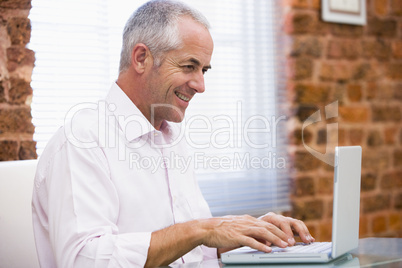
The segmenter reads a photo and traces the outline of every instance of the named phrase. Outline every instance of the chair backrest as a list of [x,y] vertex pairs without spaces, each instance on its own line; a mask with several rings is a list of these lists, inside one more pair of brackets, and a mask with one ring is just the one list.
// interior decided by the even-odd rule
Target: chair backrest
[[32,219],[32,212],[31,203],[34,177],[38,160],[21,160],[19,161],[10,161],[0,162],[0,267],[39,267],[39,264],[36,251],[33,232]]

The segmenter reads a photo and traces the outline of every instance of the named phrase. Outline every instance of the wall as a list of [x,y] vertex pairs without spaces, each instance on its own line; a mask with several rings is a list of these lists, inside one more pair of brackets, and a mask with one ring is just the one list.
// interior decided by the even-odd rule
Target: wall
[[291,183],[292,216],[305,220],[317,239],[324,240],[331,240],[332,193],[333,168],[313,157],[306,150],[302,140],[302,123],[314,112],[337,100],[339,117],[309,126],[303,131],[306,145],[324,153],[327,138],[326,131],[326,123],[338,123],[338,145],[362,145],[363,151],[360,237],[383,236],[402,237],[402,4],[402,0],[367,0],[368,17],[366,26],[357,26],[323,22],[321,18],[320,0],[286,0],[283,8],[284,29],[288,42],[286,49],[288,79],[287,84],[288,105],[290,109],[289,131],[291,144],[289,150],[293,164]]
[[0,161],[24,159],[33,159],[37,157],[35,147],[36,143],[33,140],[34,127],[31,121],[31,111],[30,107],[32,96],[32,90],[30,86],[32,72],[35,59],[34,52],[26,48],[26,46],[30,39],[31,27],[28,17],[31,6],[31,0],[0,0]]

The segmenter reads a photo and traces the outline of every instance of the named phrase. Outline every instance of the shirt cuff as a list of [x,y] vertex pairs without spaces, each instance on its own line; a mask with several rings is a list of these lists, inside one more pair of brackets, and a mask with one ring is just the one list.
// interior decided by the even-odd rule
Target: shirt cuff
[[213,248],[207,247],[203,245],[200,246],[203,252],[203,260],[217,259],[217,248]]
[[151,238],[151,232],[145,232],[143,233],[129,233],[125,234],[117,235],[117,239],[115,243],[115,247],[113,251],[112,257],[109,263],[109,267],[144,267],[146,262]]
[[109,234],[105,234],[97,238],[87,242],[78,255],[75,261],[75,267],[144,267],[145,263],[146,263],[151,236],[150,232],[130,233],[115,235]]

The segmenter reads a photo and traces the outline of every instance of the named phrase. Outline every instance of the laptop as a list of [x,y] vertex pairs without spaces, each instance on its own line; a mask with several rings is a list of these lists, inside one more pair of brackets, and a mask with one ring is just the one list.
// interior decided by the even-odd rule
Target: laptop
[[358,247],[359,229],[360,193],[361,169],[361,162],[362,148],[358,146],[335,147],[334,180],[333,201],[332,236],[332,242],[315,242],[308,245],[299,242],[296,246],[284,248],[272,246],[272,252],[268,253],[263,252],[247,247],[243,247],[221,254],[221,261],[226,264],[240,264],[299,263],[328,263],[342,256]]

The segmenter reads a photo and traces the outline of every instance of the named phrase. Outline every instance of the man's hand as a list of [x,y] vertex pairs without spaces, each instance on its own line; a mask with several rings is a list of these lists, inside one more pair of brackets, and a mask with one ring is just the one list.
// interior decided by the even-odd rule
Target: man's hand
[[[228,250],[242,246],[248,246],[261,251],[267,252],[271,251],[270,245],[273,244],[283,248],[288,246],[292,240],[288,240],[294,236],[290,236],[274,224],[264,220],[245,215],[246,216],[230,216],[201,220],[201,227],[204,229],[206,234],[203,240],[203,244],[209,247],[225,248]],[[218,252],[224,252],[225,250],[221,250]]]
[[148,256],[145,266],[152,267],[167,265],[188,252],[197,246],[202,245],[218,248],[218,254],[242,246],[247,246],[265,252],[271,252],[271,245],[275,245],[283,248],[295,244],[294,234],[298,234],[305,243],[309,243],[314,241],[309,232],[305,224],[301,221],[272,213],[269,213],[259,218],[248,216],[230,216],[213,218],[196,220],[176,224],[152,233]]
[[259,219],[272,224],[276,226],[284,232],[289,238],[288,242],[291,247],[295,244],[294,235],[298,235],[304,243],[311,243],[315,241],[315,240],[311,235],[306,225],[302,221],[289,217],[287,217],[273,213],[274,212],[270,212],[265,215],[260,217]]

